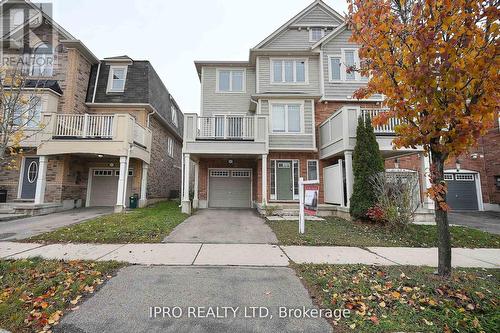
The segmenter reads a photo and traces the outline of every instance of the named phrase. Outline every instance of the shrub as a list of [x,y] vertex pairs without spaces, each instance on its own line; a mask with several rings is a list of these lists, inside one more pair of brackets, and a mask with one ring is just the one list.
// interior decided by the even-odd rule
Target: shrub
[[353,217],[357,219],[366,219],[369,208],[374,207],[377,202],[377,197],[371,183],[369,181],[372,176],[380,172],[384,171],[384,162],[380,152],[372,126],[370,117],[363,118],[359,116],[356,137],[356,143],[353,155],[353,169],[354,177],[353,192],[350,201],[350,212]]
[[263,206],[266,216],[274,216],[276,213],[278,209],[278,207],[276,206],[269,205],[265,205]]

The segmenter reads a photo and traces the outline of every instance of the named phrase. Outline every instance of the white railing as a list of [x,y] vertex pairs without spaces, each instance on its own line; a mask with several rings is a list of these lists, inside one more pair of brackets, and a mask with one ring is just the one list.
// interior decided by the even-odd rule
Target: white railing
[[249,116],[238,116],[227,115],[223,116],[203,117],[198,117],[198,132],[195,138],[204,139],[215,139],[238,140],[238,139],[245,140],[253,140],[255,136],[254,129],[255,117]]
[[136,123],[134,123],[133,130],[133,142],[144,147],[147,145],[146,134],[146,129],[138,124]]
[[[377,134],[394,134],[395,132],[395,127],[402,123],[399,119],[391,117],[392,118],[389,118],[386,124],[377,126],[374,126],[374,132]],[[361,109],[361,113],[364,118],[368,116],[372,119],[377,116],[381,113],[383,112],[387,112],[387,109]]]
[[57,117],[56,122],[55,137],[63,137],[67,138],[71,137],[78,138],[103,138],[107,139],[113,137],[113,123],[114,115],[93,115],[87,114],[81,115],[59,114]]

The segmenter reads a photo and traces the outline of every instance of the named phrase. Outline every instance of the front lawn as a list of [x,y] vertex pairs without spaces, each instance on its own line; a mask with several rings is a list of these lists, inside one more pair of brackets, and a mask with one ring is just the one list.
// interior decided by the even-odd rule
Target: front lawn
[[497,332],[500,325],[499,299],[500,293],[498,286],[500,282],[500,270],[455,270],[451,278],[446,280],[434,275],[434,268],[398,266],[380,267],[356,265],[318,265],[307,264],[293,266],[320,307],[326,309],[351,309],[349,318],[332,321],[339,331],[368,332]]
[[52,326],[57,324],[65,312],[77,309],[82,297],[92,293],[119,268],[124,265],[116,262],[100,262],[76,261],[65,262],[53,260],[45,260],[37,258],[18,260],[0,260],[0,328],[6,329],[13,332],[37,332],[50,330]]
[[26,241],[41,241],[49,243],[67,242],[82,243],[151,243],[160,242],[178,225],[186,219],[188,215],[181,213],[178,203],[173,201],[159,203],[150,207],[137,209],[131,211],[99,217],[89,221],[67,227],[62,228],[27,239]]
[[[372,246],[399,247],[437,247],[437,233],[436,226],[422,225],[410,225],[402,231],[398,232],[381,226],[364,224],[334,217],[329,217],[322,221],[306,221],[305,235],[298,234],[298,221],[267,221],[282,245],[347,246],[368,247]],[[500,235],[491,234],[470,228],[451,226],[452,247],[475,248],[500,248]]]

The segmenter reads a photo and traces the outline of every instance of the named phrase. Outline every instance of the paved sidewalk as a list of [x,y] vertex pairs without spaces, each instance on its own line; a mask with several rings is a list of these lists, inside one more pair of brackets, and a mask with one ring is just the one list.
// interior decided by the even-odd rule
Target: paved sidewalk
[[[201,243],[139,244],[56,244],[46,245],[34,243],[0,242],[0,259],[14,259],[34,257],[38,256],[49,259],[73,260],[77,259],[88,260],[115,260],[135,264],[152,265],[253,266],[270,266],[277,267],[289,265],[289,260],[298,263],[335,264],[399,265],[431,266],[437,267],[437,248],[409,248],[387,247],[372,247],[365,249],[354,247],[300,246],[282,246],[267,244],[205,244]],[[453,248],[452,265],[458,267],[500,268],[500,249],[475,249]]]

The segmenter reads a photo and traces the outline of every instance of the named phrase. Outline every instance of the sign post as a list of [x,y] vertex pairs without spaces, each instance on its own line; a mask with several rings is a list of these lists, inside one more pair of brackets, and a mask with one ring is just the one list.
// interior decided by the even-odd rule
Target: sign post
[[301,176],[299,179],[299,233],[304,235],[305,231],[305,214],[312,215],[316,215],[317,211],[319,194],[319,181],[315,180],[311,181],[305,181]]

